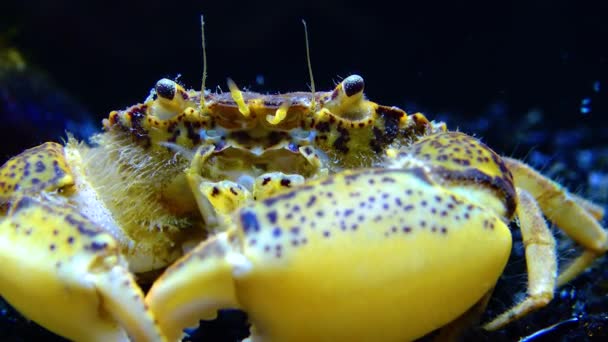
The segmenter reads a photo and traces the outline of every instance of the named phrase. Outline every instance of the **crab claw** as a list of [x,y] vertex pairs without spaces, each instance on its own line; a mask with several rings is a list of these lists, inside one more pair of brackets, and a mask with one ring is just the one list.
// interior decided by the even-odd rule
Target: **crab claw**
[[146,296],[146,303],[154,313],[158,313],[157,318],[163,333],[170,342],[181,338],[183,328],[197,326],[200,319],[214,319],[219,308],[239,308],[233,277],[235,266],[249,267],[248,262],[233,250],[235,239],[228,237],[234,232],[223,232],[200,244],[187,255],[171,266],[155,283]]
[[[199,318],[213,318],[219,308],[232,308],[245,310],[253,326],[251,341],[400,341],[413,340],[454,320],[481,299],[495,284],[507,261],[511,246],[511,233],[496,211],[486,209],[433,181],[430,174],[422,167],[403,170],[371,169],[344,172],[310,181],[302,185],[255,202],[236,211],[227,230],[203,243],[166,270],[146,296],[146,302],[156,315],[162,332],[172,340],[180,338],[183,328],[196,325]],[[478,191],[482,203],[495,194]]]
[[0,294],[21,313],[57,334],[76,341],[127,341],[131,338],[136,341],[164,341],[150,310],[145,306],[142,292],[129,272],[127,262],[119,253],[115,240],[70,206],[54,200],[43,201],[28,197],[23,197],[12,202],[6,216],[0,220]]

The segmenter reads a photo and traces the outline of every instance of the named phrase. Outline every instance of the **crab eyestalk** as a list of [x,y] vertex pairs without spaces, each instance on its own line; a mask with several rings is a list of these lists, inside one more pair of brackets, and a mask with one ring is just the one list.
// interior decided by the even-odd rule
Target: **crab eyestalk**
[[184,96],[186,93],[185,89],[175,82],[169,79],[163,78],[156,83],[154,90],[156,98],[152,105],[151,115],[161,120],[165,120],[170,119],[181,113],[187,106]]
[[353,120],[362,118],[370,113],[370,108],[366,108],[366,102],[363,101],[364,81],[362,77],[358,75],[351,75],[338,84],[334,90],[330,93],[329,98],[323,107],[335,114]]

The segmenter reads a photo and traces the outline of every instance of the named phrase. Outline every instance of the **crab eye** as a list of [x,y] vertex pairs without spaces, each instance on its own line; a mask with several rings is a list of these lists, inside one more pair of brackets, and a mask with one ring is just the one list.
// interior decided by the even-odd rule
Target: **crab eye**
[[152,96],[149,97],[150,103],[150,110],[147,114],[154,116],[159,119],[164,120],[170,119],[183,112],[186,108],[190,106],[188,94],[183,87],[174,81],[166,78],[162,78],[155,85]]
[[365,101],[363,92],[364,88],[364,81],[362,77],[356,74],[354,75],[350,75],[337,85],[332,92],[326,93],[322,99],[323,107],[335,115],[350,120],[361,120],[371,114],[371,109],[368,101]]
[[172,100],[174,98],[176,91],[177,86],[175,82],[171,80],[164,78],[157,82],[155,88],[157,95],[163,98],[168,100]]
[[356,94],[361,93],[363,92],[364,86],[364,81],[362,77],[358,75],[352,75],[343,80],[343,87],[345,94],[349,97],[351,97]]

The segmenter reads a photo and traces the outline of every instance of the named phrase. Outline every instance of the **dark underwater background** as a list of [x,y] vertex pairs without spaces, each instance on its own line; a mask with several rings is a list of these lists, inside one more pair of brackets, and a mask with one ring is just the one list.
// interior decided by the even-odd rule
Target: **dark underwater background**
[[[84,138],[101,129],[101,119],[110,112],[144,100],[158,78],[176,78],[187,87],[199,88],[202,69],[200,14],[205,14],[208,67],[207,88],[226,90],[226,77],[232,77],[240,87],[259,92],[284,92],[310,89],[302,20],[307,20],[316,90],[327,90],[354,72],[364,77],[367,97],[378,103],[397,106],[409,112],[421,111],[430,119],[447,121],[448,127],[475,135],[501,154],[520,158],[573,191],[605,205],[608,199],[608,1],[539,0],[499,2],[406,1],[396,4],[372,0],[362,4],[351,1],[255,1],[240,2],[132,1],[33,1],[3,0],[0,5],[0,163],[25,149],[49,140],[62,141],[66,130]],[[575,281],[556,291],[554,301],[547,307],[493,334],[471,329],[463,340],[472,341],[585,341],[604,340],[608,335],[608,263],[605,259]],[[516,243],[509,265],[489,306],[486,319],[509,308],[525,292],[526,280],[522,246]],[[0,341],[62,340],[23,318],[0,299]],[[244,315],[225,311],[217,322],[205,322],[189,339],[195,341],[235,341],[244,336]],[[578,252],[564,239],[560,239],[560,262],[571,258]]]

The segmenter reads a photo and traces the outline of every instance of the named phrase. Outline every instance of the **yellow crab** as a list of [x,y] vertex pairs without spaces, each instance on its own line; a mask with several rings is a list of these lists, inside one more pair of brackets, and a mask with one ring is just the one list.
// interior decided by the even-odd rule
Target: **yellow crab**
[[[230,80],[228,94],[187,90],[172,80],[161,79],[144,103],[111,113],[104,123],[104,132],[93,137],[91,146],[69,138],[65,146],[48,142],[10,159],[0,170],[0,294],[27,317],[67,338],[85,341],[101,340],[178,341],[184,328],[196,325],[199,319],[214,317],[219,308],[239,308],[249,313],[253,341],[401,341],[415,339],[456,320],[477,304],[482,307],[502,272],[512,247],[508,223],[517,217],[523,236],[529,273],[528,298],[484,326],[494,330],[550,302],[555,288],[581,273],[608,248],[607,234],[598,222],[604,215],[599,207],[572,194],[517,160],[501,157],[475,138],[446,130],[444,123],[428,121],[421,113],[410,115],[398,108],[376,104],[363,97],[364,80],[352,74],[329,92],[301,92],[273,95],[243,92]],[[586,250],[557,277],[555,243],[543,214]],[[145,296],[134,278],[151,279],[168,266]]]

